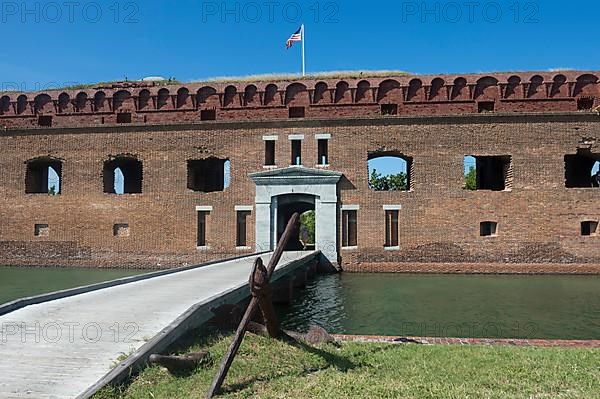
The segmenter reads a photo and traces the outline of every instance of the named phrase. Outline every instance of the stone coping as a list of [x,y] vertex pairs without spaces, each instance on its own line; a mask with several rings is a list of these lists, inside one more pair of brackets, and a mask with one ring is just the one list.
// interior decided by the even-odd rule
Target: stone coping
[[548,339],[509,339],[487,338],[464,338],[442,337],[411,337],[389,336],[363,335],[331,334],[336,341],[375,343],[406,344],[439,345],[470,345],[493,346],[543,347],[589,348],[600,348],[600,340],[570,340]]

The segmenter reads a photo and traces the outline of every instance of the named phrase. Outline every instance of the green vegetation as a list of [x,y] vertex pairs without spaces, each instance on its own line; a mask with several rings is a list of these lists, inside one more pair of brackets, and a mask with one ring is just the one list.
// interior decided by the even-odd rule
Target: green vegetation
[[54,185],[52,186],[48,189],[48,195],[55,196],[53,195],[57,195],[56,191],[56,187]]
[[369,187],[377,191],[404,191],[408,190],[408,186],[407,177],[406,173],[400,172],[396,174],[392,174],[384,176],[378,173],[376,169],[373,169],[369,178]]
[[475,167],[471,166],[467,174],[465,174],[465,184],[463,188],[467,190],[476,190],[477,188],[476,171]]
[[[600,349],[465,346],[434,346],[345,343],[340,346],[328,345],[316,348],[248,335],[242,345],[223,387],[225,392],[218,398],[325,398],[329,399],[342,398],[594,398],[600,391]],[[166,370],[156,367],[147,368],[129,386],[118,389],[104,389],[95,399],[136,398],[203,398],[220,363],[216,361],[209,369],[198,369],[191,377],[181,378],[170,376]],[[231,337],[204,342],[215,359],[220,359],[230,342]],[[196,351],[202,348],[197,344],[189,350]]]
[[307,229],[309,237],[308,244],[315,244],[315,211],[307,211],[300,216],[300,231],[302,231],[303,225]]

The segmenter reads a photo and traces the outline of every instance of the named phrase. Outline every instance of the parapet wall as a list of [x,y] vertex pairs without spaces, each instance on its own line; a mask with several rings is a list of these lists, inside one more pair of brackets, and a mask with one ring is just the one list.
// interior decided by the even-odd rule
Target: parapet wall
[[93,89],[19,93],[6,93],[0,97],[0,125],[8,129],[18,128],[83,126],[121,123],[154,124],[208,120],[258,120],[300,117],[311,118],[334,118],[371,117],[379,115],[454,115],[487,112],[509,113],[514,112],[551,112],[590,111],[600,106],[600,72],[565,71],[556,73],[542,72],[455,75],[409,75],[377,78],[357,76],[345,79],[309,79],[293,81],[218,83],[195,83],[165,86],[142,82],[124,82]]

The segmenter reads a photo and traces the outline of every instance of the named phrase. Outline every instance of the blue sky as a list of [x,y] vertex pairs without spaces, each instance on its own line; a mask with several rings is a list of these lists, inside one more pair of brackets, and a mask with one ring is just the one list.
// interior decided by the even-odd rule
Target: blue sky
[[598,17],[600,13],[600,3],[592,1],[449,1],[342,1],[264,1],[248,2],[177,0],[152,1],[80,1],[69,2],[1,2],[0,19],[6,36],[0,54],[0,71],[3,87],[29,90],[73,83],[84,83],[158,75],[186,81],[218,76],[297,72],[300,68],[300,45],[286,51],[284,42],[303,22],[306,26],[307,72],[337,70],[375,70],[390,69],[421,73],[439,73],[529,70],[546,70],[554,68],[597,69],[600,58]]

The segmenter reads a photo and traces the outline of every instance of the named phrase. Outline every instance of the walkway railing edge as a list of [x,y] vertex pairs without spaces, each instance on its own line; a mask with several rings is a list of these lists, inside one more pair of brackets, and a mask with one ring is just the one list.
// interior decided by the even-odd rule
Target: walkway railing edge
[[0,305],[0,316],[10,313],[28,306],[65,298],[85,293],[107,288],[158,277],[208,266],[218,263],[242,259],[248,257],[266,254],[273,251],[264,251],[259,253],[246,254],[230,258],[214,260],[199,264],[151,272],[95,284],[67,289],[39,295],[35,296],[22,298]]
[[[145,367],[151,354],[162,352],[166,349],[187,331],[198,327],[214,317],[209,310],[230,302],[232,298],[239,297],[240,300],[250,295],[249,284],[246,282],[222,293],[209,298],[192,306],[154,337],[143,345],[137,351],[115,367],[102,378],[79,395],[76,399],[86,399],[90,398],[107,385],[117,385],[122,382],[135,372]],[[291,261],[276,270],[273,276],[274,281],[284,276],[284,270],[294,270],[311,260],[320,258],[321,250],[316,250],[309,253],[305,257]],[[256,256],[261,254],[252,254]]]

